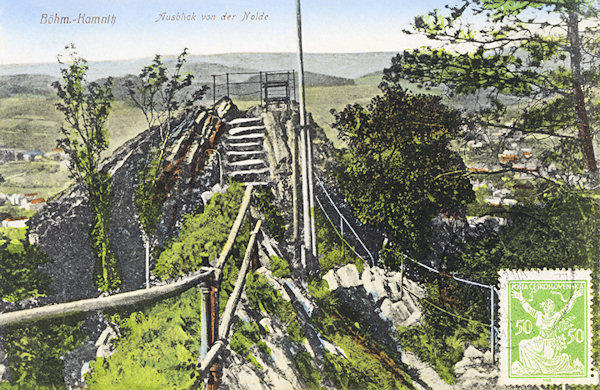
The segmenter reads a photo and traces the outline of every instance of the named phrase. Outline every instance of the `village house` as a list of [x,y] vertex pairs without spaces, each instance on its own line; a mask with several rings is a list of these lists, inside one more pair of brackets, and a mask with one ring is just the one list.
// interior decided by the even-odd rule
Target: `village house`
[[46,205],[46,202],[44,198],[37,198],[33,199],[22,207],[27,210],[39,211],[40,210]]
[[13,218],[9,217],[2,221],[1,226],[4,228],[23,228],[27,227],[26,223],[30,220],[26,217],[17,217]]
[[57,161],[64,161],[68,159],[68,154],[64,153],[63,149],[59,147],[60,148],[56,148],[51,151],[44,154],[44,158],[51,159]]
[[40,160],[44,155],[44,153],[42,151],[38,150],[33,150],[26,152],[23,156],[24,161],[33,161]]

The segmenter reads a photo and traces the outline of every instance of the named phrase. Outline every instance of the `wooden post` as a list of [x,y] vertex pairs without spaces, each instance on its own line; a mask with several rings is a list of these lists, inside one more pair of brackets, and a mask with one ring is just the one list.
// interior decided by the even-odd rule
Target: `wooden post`
[[207,311],[209,304],[209,292],[204,283],[201,288],[201,341],[199,357],[200,362],[205,358],[207,354],[209,349],[208,342],[208,333],[209,331]]
[[268,72],[265,72],[265,84],[264,82],[265,88],[265,103],[268,103],[269,98],[268,95]]
[[299,182],[298,177],[299,163],[298,138],[296,134],[293,134],[290,138],[292,143],[291,147],[292,157],[292,186],[293,228],[292,239],[294,243],[295,251],[295,260],[299,254],[298,249],[300,246],[300,224],[299,220],[301,212],[300,211],[300,206],[298,188]]
[[259,84],[260,96],[260,100],[261,106],[263,103],[263,73],[261,70],[259,73]]
[[252,266],[252,270],[255,271],[261,267],[261,264],[259,258],[258,245],[254,245],[254,248],[252,249],[251,262]]
[[213,75],[213,105],[216,104],[216,75]]
[[403,282],[404,278],[405,264],[406,255],[403,255],[401,264],[400,283],[400,300],[402,299],[403,295],[404,287]]
[[[209,292],[209,302],[208,339],[208,343],[211,348],[214,345],[218,338],[218,327],[219,321],[218,316],[219,312],[218,305],[219,300],[218,295],[218,290],[216,286],[215,279],[211,277],[208,288]],[[217,390],[219,385],[219,374],[220,365],[217,359],[212,365],[209,372],[208,381],[206,388],[208,390]]]
[[229,77],[229,73],[226,73],[226,77],[227,91],[227,95],[230,99],[230,94]]
[[302,34],[301,7],[300,0],[297,0],[296,4],[297,22],[298,46],[298,52],[299,70],[298,74],[299,94],[299,113],[300,135],[301,169],[302,175],[303,209],[303,247],[301,251],[302,264],[305,272],[308,271],[308,262],[313,260],[308,258],[313,252],[312,238],[311,215],[310,189],[312,181],[312,167],[310,166],[312,149],[309,144],[310,140],[310,135],[307,128],[306,123],[305,89],[304,80],[304,68],[303,51]]
[[303,272],[307,272],[308,268],[308,257],[312,247],[311,242],[310,209],[308,177],[306,137],[306,126],[301,126],[300,133],[300,143],[302,186],[302,197],[303,233],[303,243],[300,251]]
[[150,238],[144,231],[143,236],[145,247],[145,272],[146,288],[150,288],[150,269],[149,271],[150,265]]
[[490,301],[491,309],[490,307],[491,312],[490,319],[490,341],[492,358],[494,359],[495,355],[495,347],[494,326],[494,287],[490,285]]

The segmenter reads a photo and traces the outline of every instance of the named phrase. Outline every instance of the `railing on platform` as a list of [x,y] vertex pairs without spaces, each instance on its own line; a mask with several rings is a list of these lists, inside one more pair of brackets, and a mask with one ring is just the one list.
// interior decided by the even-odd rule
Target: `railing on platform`
[[259,100],[260,104],[274,102],[289,102],[297,100],[296,75],[295,70],[282,70],[284,71],[252,72],[237,72],[212,75],[213,81],[212,91],[213,99],[213,105],[218,100],[223,97],[237,98],[255,100]]

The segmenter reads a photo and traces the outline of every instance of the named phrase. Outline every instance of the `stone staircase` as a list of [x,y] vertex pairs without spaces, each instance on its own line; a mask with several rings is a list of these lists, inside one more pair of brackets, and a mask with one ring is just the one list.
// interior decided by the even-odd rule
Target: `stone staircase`
[[267,185],[271,180],[271,173],[267,158],[267,153],[264,147],[265,127],[261,118],[238,118],[228,122],[230,127],[224,138],[224,146],[225,154],[223,162],[223,169],[226,176],[240,182],[249,184],[260,185]]

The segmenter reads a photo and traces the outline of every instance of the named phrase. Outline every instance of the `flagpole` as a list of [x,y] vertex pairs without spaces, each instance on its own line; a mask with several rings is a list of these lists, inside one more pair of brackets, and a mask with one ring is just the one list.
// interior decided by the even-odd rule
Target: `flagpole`
[[[312,264],[316,257],[316,234],[314,216],[314,196],[312,170],[312,142],[310,132],[307,126],[306,115],[304,68],[302,33],[301,8],[300,0],[296,0],[297,31],[298,35],[298,52],[299,72],[298,76],[299,90],[300,153],[301,157],[302,190],[303,202],[303,247],[301,250],[301,256],[303,267],[307,270],[309,260]],[[307,258],[308,253],[312,254],[312,260]]]

